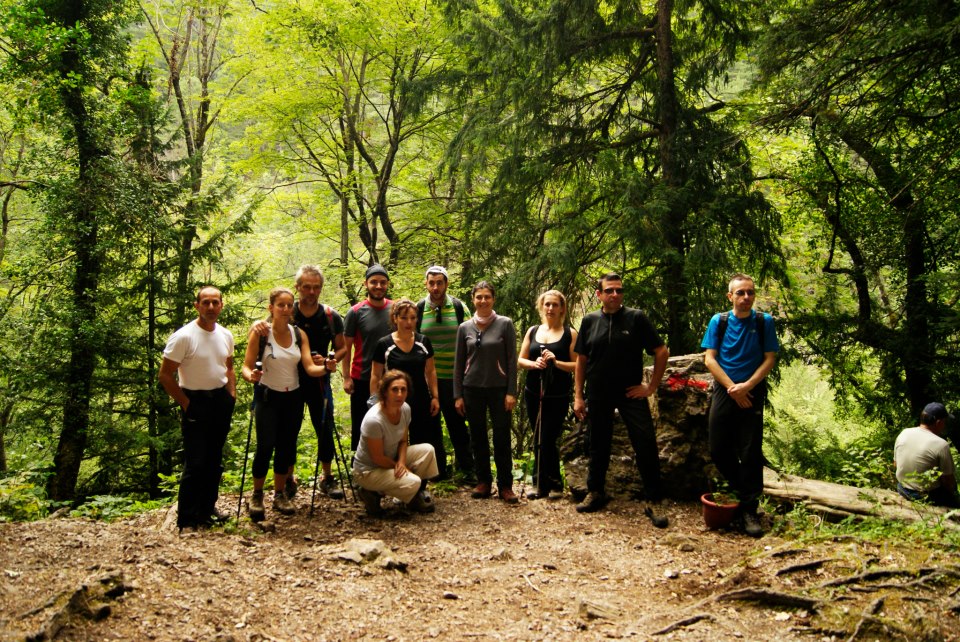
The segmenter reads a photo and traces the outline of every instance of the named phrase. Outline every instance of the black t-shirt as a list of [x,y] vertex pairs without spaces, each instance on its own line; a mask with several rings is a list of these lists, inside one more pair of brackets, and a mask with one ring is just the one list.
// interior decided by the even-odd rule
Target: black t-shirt
[[383,364],[384,370],[397,369],[409,374],[413,382],[413,390],[410,395],[421,398],[430,396],[426,381],[425,368],[427,360],[434,355],[432,344],[429,338],[421,334],[415,334],[413,348],[408,352],[404,352],[395,342],[391,333],[379,339],[374,349],[373,362]]
[[[325,356],[331,348],[335,335],[343,333],[344,329],[343,319],[336,310],[320,304],[316,313],[310,317],[305,317],[301,311],[297,302],[294,307],[293,323],[307,335],[311,350]],[[330,328],[331,324],[333,328],[332,334]],[[330,318],[326,315],[330,311]]]
[[645,314],[640,310],[624,307],[610,315],[598,311],[588,314],[583,319],[575,349],[578,354],[587,356],[586,383],[586,396],[595,398],[621,394],[627,387],[643,383],[644,352],[651,354],[664,343]]
[[[543,392],[545,397],[562,397],[569,396],[572,385],[573,378],[571,373],[564,372],[553,364],[544,370],[532,369],[528,371],[525,386],[528,391],[539,393],[542,376],[545,386]],[[560,361],[569,361],[572,334],[569,327],[564,327],[562,335],[558,341],[544,344],[537,341],[536,333],[540,325],[531,327],[528,331],[529,339],[529,359],[536,361],[541,355],[545,347],[555,354]]]

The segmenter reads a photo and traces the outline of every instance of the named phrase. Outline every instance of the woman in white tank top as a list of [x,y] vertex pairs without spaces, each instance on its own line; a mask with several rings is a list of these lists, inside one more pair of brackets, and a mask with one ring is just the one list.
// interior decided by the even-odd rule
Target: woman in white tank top
[[249,335],[242,372],[243,379],[255,385],[254,402],[257,442],[253,465],[254,490],[249,506],[251,519],[258,522],[264,518],[263,489],[272,454],[274,461],[274,510],[289,515],[295,512],[293,505],[284,493],[288,471],[294,462],[298,429],[302,421],[303,405],[299,383],[298,365],[302,365],[308,375],[318,377],[327,374],[326,364],[315,365],[311,356],[308,337],[290,323],[293,313],[294,298],[292,292],[284,287],[271,290],[268,309],[271,319],[271,329],[265,340],[262,358],[260,352],[261,336],[252,330]]

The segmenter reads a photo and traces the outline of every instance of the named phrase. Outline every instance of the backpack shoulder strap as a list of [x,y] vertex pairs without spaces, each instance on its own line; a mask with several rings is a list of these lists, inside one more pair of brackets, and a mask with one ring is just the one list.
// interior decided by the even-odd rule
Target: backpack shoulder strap
[[453,296],[453,303],[458,323],[459,324],[463,324],[465,317],[465,312],[463,302],[457,298]]
[[757,312],[756,323],[757,334],[761,353],[764,353],[764,349],[765,319],[765,314],[761,312]]
[[333,318],[333,309],[329,306],[324,306],[320,304],[323,309],[325,313],[329,332],[331,336],[331,343],[336,335],[334,327]]
[[416,305],[417,315],[416,332],[420,332],[425,309],[426,298],[422,298]]
[[720,316],[718,324],[717,335],[719,343],[722,346],[723,339],[725,336],[729,321],[729,310],[720,314]]
[[301,333],[300,328],[295,325],[292,326],[296,345],[299,349],[301,345]]

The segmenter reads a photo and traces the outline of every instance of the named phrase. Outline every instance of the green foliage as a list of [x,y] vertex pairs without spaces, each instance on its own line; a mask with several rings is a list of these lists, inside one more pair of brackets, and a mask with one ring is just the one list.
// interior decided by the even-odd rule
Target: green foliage
[[46,477],[45,473],[27,468],[7,476],[0,477],[0,521],[32,521],[46,517],[52,505],[47,498],[45,487]]
[[140,501],[131,496],[98,495],[89,498],[70,512],[71,516],[105,521],[109,522],[128,517],[147,511],[153,510],[169,504],[170,500],[156,500]]
[[781,378],[771,397],[772,412],[766,414],[765,453],[775,468],[786,473],[857,486],[890,488],[894,487],[892,460],[892,442],[890,430],[859,413],[848,411],[838,419],[834,394],[815,368],[796,362],[780,369]]
[[938,549],[955,551],[960,550],[960,531],[954,527],[946,526],[941,519],[936,519],[907,523],[894,520],[874,518],[848,518],[838,522],[830,522],[811,512],[801,505],[796,507],[786,514],[777,516],[774,522],[773,531],[784,537],[805,541],[844,538],[852,538],[881,543],[894,546],[899,542],[909,546],[922,545],[932,546]]

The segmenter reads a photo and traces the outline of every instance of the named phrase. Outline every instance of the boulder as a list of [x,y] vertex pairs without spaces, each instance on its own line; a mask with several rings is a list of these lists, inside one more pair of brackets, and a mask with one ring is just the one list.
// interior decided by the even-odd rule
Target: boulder
[[[698,498],[708,487],[708,480],[716,476],[715,468],[710,460],[707,427],[712,377],[704,364],[702,354],[671,357],[665,374],[655,395],[649,399],[657,437],[664,488],[668,497],[687,500]],[[634,459],[634,454],[624,425],[617,415],[614,424],[614,434],[610,466],[606,484],[607,492],[614,495],[642,497],[642,484]],[[576,422],[571,427],[561,442],[561,457],[568,486],[574,498],[579,500],[585,495],[588,457],[585,449],[587,422]],[[645,368],[645,379],[652,374],[652,365]]]

